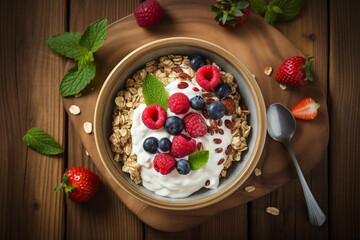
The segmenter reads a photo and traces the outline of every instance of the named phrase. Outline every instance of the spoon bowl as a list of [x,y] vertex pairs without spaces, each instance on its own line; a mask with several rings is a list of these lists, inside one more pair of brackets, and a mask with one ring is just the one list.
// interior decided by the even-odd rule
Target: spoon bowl
[[283,142],[284,141],[288,141],[286,140],[291,139],[295,132],[296,128],[296,122],[294,117],[288,109],[282,105],[278,103],[276,103],[271,105],[268,109],[267,114],[267,121],[268,127],[267,129],[270,136],[272,138],[277,141]]
[[302,187],[306,202],[308,210],[309,216],[309,221],[311,225],[316,226],[321,226],[326,221],[326,217],[314,198],[308,186],[297,161],[291,145],[291,139],[295,132],[296,128],[296,122],[294,117],[288,109],[284,106],[278,103],[273,103],[275,104],[270,105],[267,111],[267,130],[270,137],[277,141],[282,142],[287,148],[289,152],[296,169]]

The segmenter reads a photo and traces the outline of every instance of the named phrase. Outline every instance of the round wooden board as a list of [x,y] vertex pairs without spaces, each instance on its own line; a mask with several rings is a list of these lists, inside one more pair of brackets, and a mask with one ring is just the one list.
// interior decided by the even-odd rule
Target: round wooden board
[[[272,77],[264,74],[265,66],[272,66],[275,72],[284,60],[290,57],[303,54],[295,46],[273,27],[269,25],[259,16],[251,12],[248,21],[243,27],[235,29],[226,29],[216,25],[214,20],[215,14],[210,11],[213,1],[207,0],[197,4],[190,0],[165,0],[160,2],[165,14],[160,23],[149,29],[145,29],[138,27],[132,14],[110,25],[108,29],[107,39],[95,55],[97,66],[97,75],[90,85],[80,98],[63,98],[66,111],[73,104],[78,105],[82,111],[79,116],[68,115],[84,145],[97,167],[114,191],[129,209],[133,211],[142,221],[154,228],[164,231],[181,231],[199,224],[207,218],[227,209],[243,204],[262,196],[281,186],[297,176],[285,147],[267,137],[263,153],[257,167],[262,170],[262,175],[257,177],[253,175],[234,193],[227,198],[215,204],[205,208],[188,211],[172,211],[155,208],[142,203],[128,195],[112,180],[102,164],[97,152],[93,135],[86,134],[83,130],[83,121],[93,121],[94,108],[98,93],[105,78],[115,65],[130,52],[146,43],[160,38],[181,36],[200,38],[216,44],[228,50],[241,60],[255,76],[264,97],[266,107],[275,102],[281,103],[290,109],[305,97],[313,97],[321,106],[317,118],[311,121],[297,120],[297,129],[292,142],[295,153],[302,169],[305,173],[311,170],[319,161],[323,160],[329,139],[329,125],[326,99],[316,78],[311,86],[307,86],[300,88],[289,88],[284,91],[280,89],[278,83]],[[249,193],[245,192],[244,188],[250,184],[256,187],[256,191]]]

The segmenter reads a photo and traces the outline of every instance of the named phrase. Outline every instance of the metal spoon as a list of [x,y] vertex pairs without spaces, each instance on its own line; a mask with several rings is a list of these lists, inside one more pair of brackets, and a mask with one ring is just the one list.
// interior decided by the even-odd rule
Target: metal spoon
[[277,141],[282,142],[287,148],[290,154],[294,164],[301,183],[307,206],[309,215],[309,220],[311,225],[316,226],[320,226],[326,221],[326,217],[314,198],[307,184],[297,161],[291,145],[291,139],[294,134],[296,128],[296,124],[295,119],[289,110],[284,106],[278,103],[275,103],[268,107],[267,114],[267,130],[270,137]]

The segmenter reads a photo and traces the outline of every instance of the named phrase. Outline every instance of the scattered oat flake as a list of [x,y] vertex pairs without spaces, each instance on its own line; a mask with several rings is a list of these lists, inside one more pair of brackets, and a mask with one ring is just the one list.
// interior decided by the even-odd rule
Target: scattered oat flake
[[259,168],[255,168],[254,172],[255,176],[260,176],[262,173],[260,169]]
[[274,207],[267,207],[266,210],[266,212],[272,215],[276,215],[275,216],[279,215],[280,211],[278,208]]
[[89,154],[87,150],[85,150],[86,155],[89,156]]
[[282,90],[286,90],[287,88],[287,86],[285,84],[279,83],[279,86]]
[[245,186],[245,191],[251,193],[249,192],[253,192],[256,188],[253,186],[247,186],[246,188]]
[[76,105],[71,105],[69,109],[69,112],[74,115],[76,115],[80,114],[80,108]]
[[86,133],[90,134],[91,132],[92,134],[92,123],[88,122],[85,122],[83,126]]
[[272,74],[272,70],[273,70],[271,66],[267,66],[264,70],[265,75],[270,76]]
[[82,93],[80,92],[76,94],[73,96],[76,98],[78,98],[82,96]]

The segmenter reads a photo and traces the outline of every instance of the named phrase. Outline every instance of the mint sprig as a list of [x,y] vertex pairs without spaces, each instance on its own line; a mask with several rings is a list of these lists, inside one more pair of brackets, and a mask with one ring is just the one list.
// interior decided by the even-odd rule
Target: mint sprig
[[145,78],[142,85],[142,90],[145,102],[147,106],[154,104],[155,104],[159,105],[163,107],[166,112],[168,108],[168,101],[169,97],[162,82],[155,77],[154,75],[150,74],[148,74]]
[[75,65],[67,71],[61,82],[60,87],[61,96],[65,97],[76,94],[83,90],[91,81],[95,77],[96,67],[93,54],[96,52],[106,39],[107,29],[107,18],[103,18],[89,25],[83,33],[71,32],[66,32],[46,39],[46,44],[53,50],[61,55],[75,60]]
[[24,135],[23,140],[27,146],[42,154],[47,155],[56,155],[61,153],[64,151],[62,148],[49,134],[42,130],[37,128],[32,128],[27,131],[28,132]]
[[265,17],[265,21],[269,23],[270,24],[277,22],[289,21],[290,20],[299,14],[301,7],[302,1],[300,0],[273,0],[267,5],[265,0],[250,0],[251,9],[260,15]]
[[203,151],[198,151],[193,153],[189,155],[188,162],[190,163],[191,169],[192,170],[197,170],[204,166],[208,161],[209,157],[209,151],[207,150],[201,150]]

